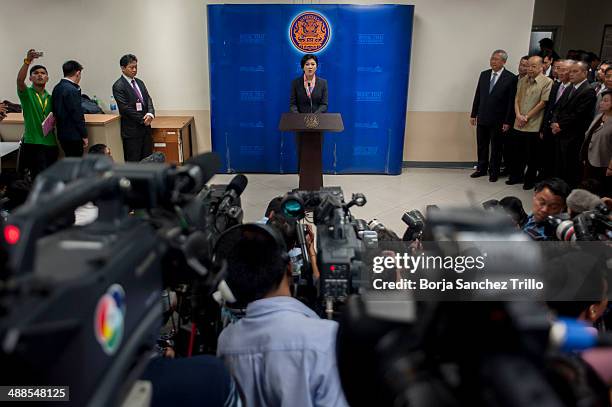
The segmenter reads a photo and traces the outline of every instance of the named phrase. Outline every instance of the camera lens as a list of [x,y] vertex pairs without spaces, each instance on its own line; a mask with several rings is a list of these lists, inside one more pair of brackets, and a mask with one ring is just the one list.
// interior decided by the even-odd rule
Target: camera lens
[[303,211],[302,205],[299,201],[292,199],[285,201],[282,206],[283,212],[286,216],[293,218],[298,218]]

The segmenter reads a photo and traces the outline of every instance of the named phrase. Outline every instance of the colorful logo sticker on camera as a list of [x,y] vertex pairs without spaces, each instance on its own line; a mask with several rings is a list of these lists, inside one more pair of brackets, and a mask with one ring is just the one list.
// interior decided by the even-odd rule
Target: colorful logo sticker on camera
[[94,329],[96,338],[104,351],[109,356],[114,354],[120,346],[124,331],[124,324],[126,308],[125,299],[125,290],[118,284],[113,284],[99,300],[95,310],[94,321]]
[[290,38],[293,45],[297,50],[307,53],[314,53],[323,50],[328,44],[332,34],[330,25],[326,18],[318,13],[309,11],[300,14],[294,18],[290,26],[289,33]]

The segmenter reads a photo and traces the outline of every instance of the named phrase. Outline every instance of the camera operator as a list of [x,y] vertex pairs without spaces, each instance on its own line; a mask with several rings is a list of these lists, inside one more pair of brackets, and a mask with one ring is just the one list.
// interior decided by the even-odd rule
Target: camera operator
[[338,326],[336,322],[322,319],[312,310],[296,299],[291,297],[290,288],[292,281],[291,265],[283,240],[273,228],[259,224],[244,224],[228,229],[219,239],[216,248],[217,259],[225,259],[227,263],[226,281],[238,301],[248,304],[245,317],[225,328],[219,336],[217,356],[222,357],[244,392],[246,402],[253,406],[341,406],[346,405],[337,370],[335,349]]
[[545,226],[545,222],[548,216],[559,214],[566,210],[566,200],[570,192],[570,188],[566,182],[558,178],[551,178],[540,182],[536,185],[533,200],[532,214],[527,219],[527,221],[523,227],[523,231],[533,240],[540,241],[552,240],[554,236],[550,235]]

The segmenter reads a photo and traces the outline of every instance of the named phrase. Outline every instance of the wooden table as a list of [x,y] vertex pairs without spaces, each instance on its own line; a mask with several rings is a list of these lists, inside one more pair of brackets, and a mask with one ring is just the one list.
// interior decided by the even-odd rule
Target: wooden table
[[[120,115],[102,114],[84,114],[90,146],[97,144],[106,144],[111,150],[113,158],[116,162],[123,162],[123,146],[120,134]],[[0,136],[3,141],[11,141],[16,142],[21,140],[24,130],[24,122],[22,113],[9,113],[5,119],[0,124]]]
[[154,151],[161,152],[166,156],[166,162],[176,164],[182,164],[192,156],[191,126],[194,121],[193,116],[158,116],[152,122]]

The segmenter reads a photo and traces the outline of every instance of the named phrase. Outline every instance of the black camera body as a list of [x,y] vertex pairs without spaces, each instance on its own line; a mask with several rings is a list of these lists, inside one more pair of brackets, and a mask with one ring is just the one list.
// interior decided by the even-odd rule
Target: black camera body
[[[287,194],[282,201],[281,205],[284,216],[293,219],[303,219],[307,211],[313,210],[313,219],[317,229],[317,264],[320,272],[318,296],[319,304],[325,305],[325,312],[330,318],[333,313],[333,305],[337,302],[343,303],[350,294],[358,292],[365,272],[364,257],[367,251],[363,233],[359,234],[357,230],[363,229],[365,221],[354,218],[351,214],[349,208],[353,206],[363,206],[367,202],[363,194],[353,194],[351,201],[346,204],[341,187],[329,187],[316,191],[309,192],[295,191]],[[369,238],[367,246],[371,247],[373,243]]]
[[[193,158],[182,167],[153,164],[133,164],[113,165],[105,156],[90,156],[83,159],[64,159],[40,174],[26,203],[12,214],[3,228],[3,236],[9,253],[7,267],[0,277],[0,341],[5,344],[0,350],[0,362],[3,367],[2,384],[70,385],[70,401],[77,405],[118,405],[153,354],[162,322],[161,292],[163,288],[181,282],[196,287],[187,290],[208,297],[224,277],[221,268],[200,255],[209,243],[201,228],[207,225],[208,220],[190,219],[186,210],[193,214],[210,213],[209,201],[197,199],[197,195],[216,171],[218,160],[212,153]],[[50,232],[49,225],[74,216],[74,209],[92,201],[98,208],[98,219],[86,226],[64,225]]]

